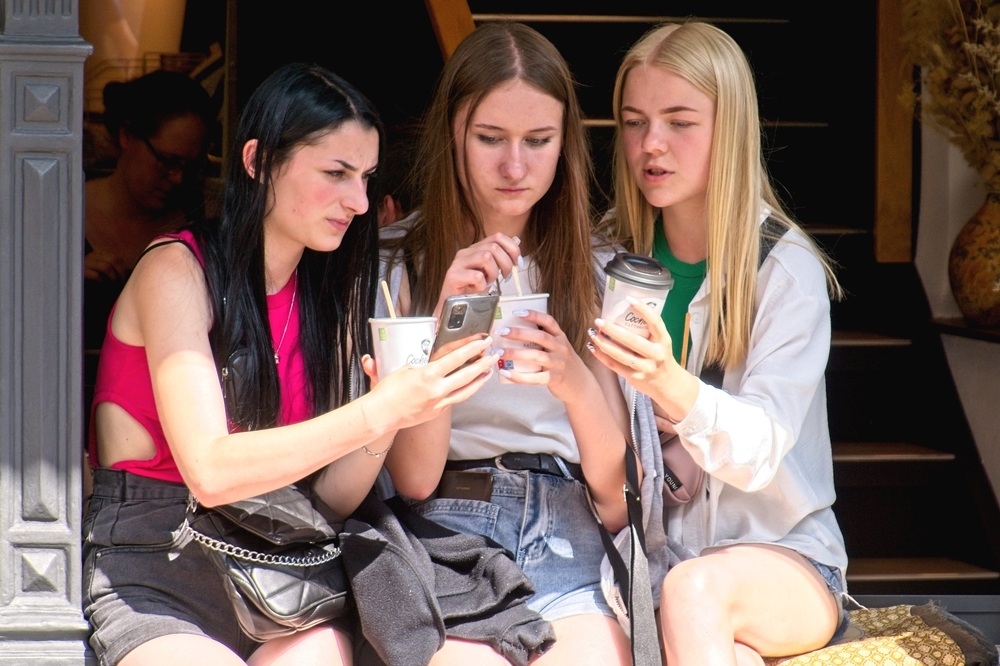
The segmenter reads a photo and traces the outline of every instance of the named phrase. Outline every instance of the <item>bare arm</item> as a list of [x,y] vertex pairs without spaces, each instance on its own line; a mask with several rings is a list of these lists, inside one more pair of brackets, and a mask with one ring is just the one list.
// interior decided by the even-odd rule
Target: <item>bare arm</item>
[[[397,434],[393,448],[385,462],[398,492],[415,499],[424,499],[436,490],[442,474],[450,448],[451,428],[451,407],[444,409],[439,415],[414,427],[402,430]],[[497,233],[458,252],[446,274],[434,315],[438,317],[447,296],[486,292],[498,276],[509,276],[512,268],[520,258],[519,241]],[[398,298],[398,309],[405,316],[412,314],[407,275],[404,267]],[[492,372],[493,356],[485,359]],[[450,346],[441,351],[449,351],[457,346]]]
[[[354,452],[367,444],[371,450],[389,441],[396,430],[433,418],[454,399],[474,390],[482,383],[475,379],[483,372],[474,365],[447,377],[447,373],[481,352],[485,345],[477,342],[422,368],[409,368],[412,372],[394,373],[361,398],[321,416],[297,424],[250,432],[228,433],[222,394],[208,338],[211,318],[203,274],[192,254],[180,245],[170,245],[156,250],[138,267],[119,304],[122,341],[145,346],[158,414],[179,470],[188,486],[205,505],[221,504],[282,487]],[[352,479],[344,475],[346,485],[338,489],[332,505],[337,512],[348,513],[370,488],[380,461],[364,462],[366,473]]]

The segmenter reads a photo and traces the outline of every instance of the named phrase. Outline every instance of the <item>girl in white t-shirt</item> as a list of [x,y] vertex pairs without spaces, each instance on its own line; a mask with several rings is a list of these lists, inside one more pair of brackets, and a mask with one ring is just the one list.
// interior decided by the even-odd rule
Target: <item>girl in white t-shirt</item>
[[[617,378],[586,351],[588,325],[598,311],[599,277],[596,267],[608,259],[592,246],[589,189],[591,170],[572,78],[556,48],[535,31],[518,23],[484,24],[462,43],[446,65],[428,115],[416,171],[423,179],[421,211],[383,232],[388,246],[390,280],[398,286],[398,308],[408,314],[438,314],[446,296],[489,291],[497,283],[505,296],[516,290],[510,273],[517,267],[523,290],[549,294],[547,313],[532,310],[514,311],[528,328],[493,328],[499,371],[474,396],[421,427],[400,432],[385,463],[400,494],[416,499],[415,509],[448,528],[492,537],[509,549],[537,589],[528,605],[554,624],[557,644],[535,663],[628,663],[629,644],[600,590],[600,563],[604,553],[597,522],[588,503],[587,490],[604,524],[614,533],[626,524],[624,453],[629,441],[628,413]],[[438,656],[443,661],[489,663],[500,657],[483,646],[449,642]],[[537,372],[519,372],[508,367],[510,362],[531,361],[542,368]],[[512,343],[532,343],[535,348],[522,348]]]

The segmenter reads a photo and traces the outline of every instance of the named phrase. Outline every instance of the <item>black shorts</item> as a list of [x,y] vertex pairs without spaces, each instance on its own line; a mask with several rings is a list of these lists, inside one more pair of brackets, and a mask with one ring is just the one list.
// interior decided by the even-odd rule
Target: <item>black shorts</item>
[[117,470],[97,469],[94,475],[94,487],[83,529],[83,591],[84,613],[92,628],[90,643],[102,666],[113,666],[132,650],[151,639],[170,634],[197,634],[217,640],[245,659],[259,646],[241,630],[219,573],[197,543],[191,542],[178,549],[179,528],[184,520],[188,490],[184,485],[156,480]]

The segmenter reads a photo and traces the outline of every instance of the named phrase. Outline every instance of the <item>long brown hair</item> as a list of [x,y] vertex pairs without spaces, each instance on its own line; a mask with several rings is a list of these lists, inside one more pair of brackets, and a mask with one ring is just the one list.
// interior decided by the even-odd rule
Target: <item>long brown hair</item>
[[562,147],[553,184],[532,210],[521,245],[523,254],[532,256],[539,269],[539,287],[550,294],[549,309],[576,350],[582,354],[587,339],[586,330],[597,311],[598,293],[591,256],[591,219],[589,188],[593,174],[573,80],[568,67],[556,48],[535,30],[514,22],[487,23],[474,31],[459,46],[441,74],[432,103],[426,115],[415,169],[423,197],[419,219],[404,238],[389,242],[395,262],[403,250],[414,257],[417,274],[412,295],[413,314],[429,314],[435,307],[446,273],[457,251],[486,237],[473,195],[462,188],[456,166],[454,128],[459,113],[466,109],[468,119],[489,93],[504,83],[519,80],[560,101],[564,107]]

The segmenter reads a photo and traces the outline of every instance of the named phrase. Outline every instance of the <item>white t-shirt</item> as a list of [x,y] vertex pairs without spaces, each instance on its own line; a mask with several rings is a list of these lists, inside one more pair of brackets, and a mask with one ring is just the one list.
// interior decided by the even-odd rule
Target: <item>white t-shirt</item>
[[[500,384],[498,372],[494,374],[487,383],[469,399],[452,407],[452,432],[449,459],[462,460],[489,458],[508,452],[547,453],[558,456],[571,463],[580,463],[580,455],[564,404],[552,395],[547,387],[508,383]],[[536,266],[529,258],[525,258],[526,268],[520,273],[523,293],[538,292]],[[508,296],[517,295],[514,280],[501,281],[501,295]],[[503,347],[504,339],[495,337],[494,347]]]

